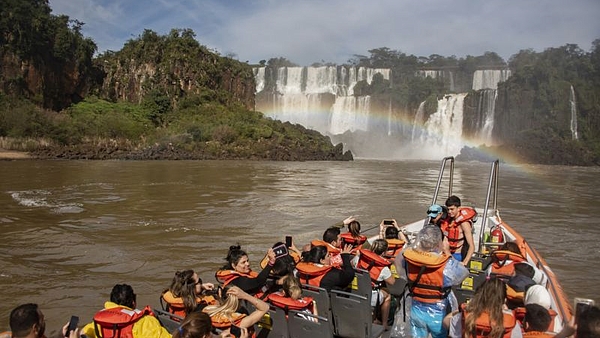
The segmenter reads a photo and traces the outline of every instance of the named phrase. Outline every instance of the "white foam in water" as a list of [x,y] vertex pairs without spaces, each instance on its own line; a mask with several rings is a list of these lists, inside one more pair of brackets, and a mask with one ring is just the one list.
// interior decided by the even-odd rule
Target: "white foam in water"
[[30,191],[25,191],[11,192],[11,196],[15,201],[21,205],[31,207],[49,207],[46,196],[50,195],[50,192],[43,190],[34,190]]

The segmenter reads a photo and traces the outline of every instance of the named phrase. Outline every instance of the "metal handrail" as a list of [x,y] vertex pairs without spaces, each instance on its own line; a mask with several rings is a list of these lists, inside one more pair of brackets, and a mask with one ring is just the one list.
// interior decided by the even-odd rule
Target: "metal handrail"
[[479,243],[478,252],[482,252],[482,250],[484,243],[485,226],[486,226],[490,200],[493,192],[493,210],[497,210],[498,179],[499,163],[498,159],[493,162],[491,166],[487,192],[486,194],[486,198],[480,232],[479,235]]
[[[439,174],[431,204],[436,204],[437,199],[446,167],[446,162],[450,161],[449,187],[448,197],[452,195],[453,178],[454,170],[454,156],[449,156],[442,159],[442,161],[440,169]],[[430,220],[429,217],[425,217],[424,226],[428,224]]]

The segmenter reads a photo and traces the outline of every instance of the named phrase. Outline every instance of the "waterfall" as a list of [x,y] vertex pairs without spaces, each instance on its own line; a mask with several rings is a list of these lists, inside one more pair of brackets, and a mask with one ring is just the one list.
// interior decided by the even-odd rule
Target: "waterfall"
[[473,83],[472,90],[493,89],[497,89],[498,83],[506,81],[510,77],[511,73],[510,69],[498,70],[476,70],[473,75]]
[[[321,67],[283,67],[277,68],[274,91],[268,95],[270,102],[257,102],[257,106],[269,117],[294,123],[298,123],[308,128],[316,130],[326,135],[342,134],[347,131],[369,130],[369,126],[377,124],[371,121],[371,113],[370,96],[354,97],[354,86],[361,81],[365,81],[370,84],[377,73],[381,74],[385,80],[390,80],[390,70],[360,67],[331,66]],[[257,94],[265,88],[265,71],[260,68],[254,70]]]
[[574,88],[571,84],[570,89],[570,99],[569,97],[571,115],[570,124],[570,128],[573,140],[578,140],[578,133],[577,128],[578,130],[577,121],[576,100],[574,89]]
[[257,68],[253,68],[253,72],[255,80],[256,88],[256,92],[260,92],[264,89],[265,85],[265,71],[266,67],[259,67]]
[[449,94],[438,100],[437,111],[431,115],[425,123],[423,131],[418,140],[414,141],[412,147],[412,155],[407,155],[414,158],[437,159],[452,155],[453,156],[459,154],[464,145],[462,138],[463,108],[464,100],[467,93]]
[[497,97],[497,90],[493,89],[484,89],[481,93],[479,100],[477,109],[480,120],[477,127],[476,137],[484,144],[488,146],[493,145],[492,138],[492,133],[494,125],[495,105]]
[[425,101],[424,101],[420,103],[414,118],[413,123],[411,135],[411,142],[413,142],[420,137],[421,133],[421,129],[420,127],[423,123],[424,117],[424,113]]

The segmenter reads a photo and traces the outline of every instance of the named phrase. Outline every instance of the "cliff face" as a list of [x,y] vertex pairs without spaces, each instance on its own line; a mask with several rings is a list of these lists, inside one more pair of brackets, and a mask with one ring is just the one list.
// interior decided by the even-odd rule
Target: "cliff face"
[[96,65],[104,72],[98,91],[98,96],[112,100],[125,100],[136,103],[141,103],[146,95],[150,93],[167,96],[174,107],[180,99],[186,96],[198,96],[206,100],[217,100],[224,104],[240,104],[249,109],[254,109],[254,100],[255,84],[252,69],[249,65],[230,58],[221,56],[201,45],[195,39],[195,34],[190,30],[173,30],[167,36],[161,36],[147,29],[138,39],[128,41],[119,52],[106,52],[95,60]]
[[92,81],[90,75],[81,71],[78,65],[72,62],[56,62],[56,60],[39,60],[23,59],[8,51],[1,54],[0,77],[0,82],[2,90],[5,94],[26,97],[46,108],[58,111],[67,107],[72,103],[79,102],[89,91]]

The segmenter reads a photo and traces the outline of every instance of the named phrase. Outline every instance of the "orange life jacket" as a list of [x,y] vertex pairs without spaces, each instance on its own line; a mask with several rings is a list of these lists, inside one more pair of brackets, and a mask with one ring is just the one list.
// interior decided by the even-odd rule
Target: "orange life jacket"
[[286,297],[280,292],[275,292],[268,295],[268,301],[273,305],[283,309],[287,312],[289,310],[302,310],[307,309],[311,310],[313,298],[308,296],[295,300],[290,297]]
[[[524,320],[526,313],[526,308],[524,307],[518,307],[513,310],[516,320],[520,323],[523,328],[524,326]],[[548,331],[553,331],[555,317],[557,316],[557,312],[556,311],[552,309],[548,309],[548,313],[550,314],[551,320],[550,325],[549,323]]]
[[367,239],[367,237],[363,235],[359,235],[359,237],[358,238],[354,238],[350,232],[346,232],[346,233],[339,234],[344,244],[351,244],[354,252],[353,252],[354,254],[356,250],[361,248],[364,243]]
[[[476,324],[475,332],[465,332],[466,328],[465,321],[469,313],[466,310],[466,304],[463,303],[461,306],[462,318],[462,323],[463,337],[476,338],[487,338],[491,332],[493,324],[490,321],[489,316],[487,312],[482,313],[476,320],[475,326]],[[503,311],[503,324],[504,330],[502,338],[510,338],[512,330],[516,325],[516,320],[512,312],[513,311]]]
[[413,299],[429,303],[433,303],[446,298],[452,287],[443,287],[443,273],[445,266],[450,258],[450,256],[445,254],[438,255],[430,252],[423,252],[412,249],[408,249],[404,251],[403,255],[407,263],[407,274],[409,291]]
[[501,277],[511,278],[515,273],[515,264],[520,263],[526,261],[524,257],[520,254],[511,251],[505,250],[496,250],[491,253],[492,261],[490,274]]
[[327,266],[319,264],[308,262],[301,262],[296,265],[297,272],[297,276],[302,283],[308,284],[319,287],[322,279],[328,271],[332,269],[332,266]]
[[369,271],[371,279],[372,286],[377,287],[382,285],[384,281],[378,281],[378,278],[383,268],[389,266],[393,263],[379,255],[375,254],[372,250],[360,249],[359,252],[360,252],[359,259],[357,264],[357,268]]
[[324,246],[328,249],[327,250],[330,255],[330,265],[334,267],[338,267],[342,266],[343,262],[343,260],[341,256],[341,249],[335,247],[329,243],[326,242],[322,240],[314,240],[312,241],[311,242],[311,247],[318,246]]
[[[182,317],[186,316],[185,308],[182,297],[175,297],[171,291],[167,290],[161,295],[161,299],[166,303],[166,308],[163,307],[163,309],[171,313]],[[196,303],[199,304],[203,302],[207,304],[207,305],[211,305],[216,304],[216,299],[212,296],[204,296],[202,297],[196,297]],[[161,305],[163,305],[162,302],[161,300]]]
[[384,257],[392,259],[396,257],[400,252],[404,246],[405,245],[405,241],[398,239],[386,239],[386,240],[388,244],[388,250],[384,253]]
[[154,315],[152,310],[148,305],[142,310],[136,309],[132,310],[125,307],[115,307],[101,310],[94,315],[93,319],[95,332],[97,337],[108,338],[133,338],[132,328],[135,322],[147,315]]
[[464,240],[464,236],[460,223],[468,222],[472,225],[473,223],[473,219],[478,215],[474,208],[468,207],[459,207],[457,216],[453,219],[446,219],[441,221],[440,227],[448,239],[449,244],[451,253],[459,252],[463,245]]
[[227,329],[233,324],[239,326],[241,320],[247,315],[235,312],[231,314],[232,318],[228,318],[228,317],[221,313],[213,314],[215,315],[210,316],[213,327],[223,330]]
[[241,273],[235,270],[225,269],[223,270],[219,270],[215,273],[215,277],[219,283],[221,283],[223,287],[227,286],[229,284],[234,280],[242,276],[244,276],[250,278],[256,278],[259,274],[251,270],[249,273]]

